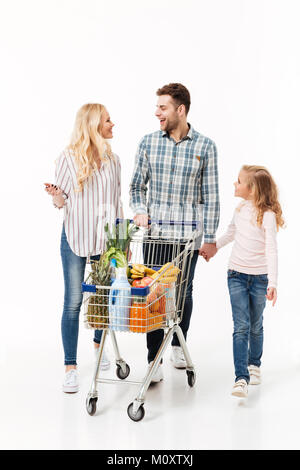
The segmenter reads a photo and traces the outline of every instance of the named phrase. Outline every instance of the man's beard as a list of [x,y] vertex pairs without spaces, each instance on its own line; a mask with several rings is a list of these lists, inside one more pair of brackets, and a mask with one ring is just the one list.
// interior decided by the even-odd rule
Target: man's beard
[[178,127],[179,121],[179,119],[171,119],[173,120],[169,120],[165,129],[165,131],[169,133]]

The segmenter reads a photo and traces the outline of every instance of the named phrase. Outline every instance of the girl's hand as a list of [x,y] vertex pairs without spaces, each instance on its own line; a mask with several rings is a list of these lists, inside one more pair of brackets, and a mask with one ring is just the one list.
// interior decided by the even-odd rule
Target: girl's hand
[[266,298],[271,301],[272,301],[273,308],[277,300],[277,289],[273,287],[271,287],[267,289],[267,293]]

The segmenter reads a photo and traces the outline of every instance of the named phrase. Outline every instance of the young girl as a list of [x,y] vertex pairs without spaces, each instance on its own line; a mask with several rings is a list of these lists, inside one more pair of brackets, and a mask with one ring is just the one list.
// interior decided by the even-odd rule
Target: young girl
[[277,188],[272,177],[266,168],[258,166],[250,166],[244,165],[239,173],[238,180],[235,184],[235,197],[240,197],[244,200],[235,210],[232,221],[226,233],[217,242],[217,250],[234,240],[233,247],[228,266],[228,285],[232,309],[234,326],[233,339],[233,353],[236,379],[232,391],[232,396],[246,397],[248,393],[248,384],[259,384],[261,380],[260,375],[260,368],[263,349],[263,313],[267,299],[271,301],[274,307],[277,299],[277,249],[276,236],[278,229],[284,225],[281,207],[278,201]]

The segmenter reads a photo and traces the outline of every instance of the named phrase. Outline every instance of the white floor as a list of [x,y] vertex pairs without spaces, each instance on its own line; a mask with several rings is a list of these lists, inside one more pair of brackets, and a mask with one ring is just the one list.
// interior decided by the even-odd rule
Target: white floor
[[[128,384],[100,384],[97,414],[92,417],[87,414],[85,407],[85,399],[90,386],[94,361],[91,340],[91,331],[81,328],[79,347],[81,388],[79,393],[73,395],[63,394],[61,388],[63,370],[60,338],[47,337],[47,329],[41,332],[45,338],[19,342],[1,349],[0,449],[220,449],[300,449],[299,425],[300,413],[299,391],[300,387],[300,364],[298,344],[283,334],[279,313],[275,322],[268,316],[264,327],[270,331],[266,334],[263,371],[263,383],[259,386],[251,386],[247,400],[234,399],[230,395],[233,378],[231,347],[231,322],[224,323],[221,328],[216,328],[215,320],[205,317],[205,328],[191,331],[189,338],[190,351],[197,371],[197,380],[193,390],[188,386],[185,371],[175,370],[169,362],[170,350],[166,354],[164,364],[165,380],[149,389],[145,405],[145,418],[137,424],[128,418],[126,410],[129,403],[134,399],[138,387]],[[130,380],[139,380],[145,372],[145,335],[123,334],[118,335],[121,352],[131,367]],[[115,367],[104,375],[115,378]],[[109,353],[112,359],[112,347],[109,343]],[[295,340],[299,334],[295,331]]]

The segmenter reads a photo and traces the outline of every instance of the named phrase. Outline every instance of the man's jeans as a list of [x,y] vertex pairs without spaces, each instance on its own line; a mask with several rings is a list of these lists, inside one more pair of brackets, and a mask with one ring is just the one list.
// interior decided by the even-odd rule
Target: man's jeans
[[234,325],[233,340],[233,351],[236,381],[240,379],[244,379],[249,383],[250,378],[248,369],[248,365],[254,365],[260,367],[263,348],[263,313],[266,303],[266,297],[268,281],[267,274],[257,275],[250,275],[237,272],[233,270],[228,270],[228,284]]
[[[86,264],[86,257],[79,257],[72,251],[68,243],[64,228],[63,226],[61,237],[61,246],[60,246],[63,269],[65,289],[63,313],[61,324],[62,339],[63,343],[65,358],[65,365],[77,365],[77,350],[79,326],[79,315],[83,297],[81,284],[84,280],[84,275]],[[102,334],[102,330],[95,330],[94,342],[100,343]],[[91,259],[99,259],[99,256],[92,256]]]
[[[193,281],[196,265],[198,258],[198,248],[192,255],[188,280],[187,285],[185,304],[184,305],[182,318],[180,324],[183,334],[186,339],[191,317],[193,306],[193,300],[192,296],[193,288]],[[155,251],[149,254],[149,245],[145,243],[143,248],[144,252],[144,259],[146,264],[148,264],[146,260],[151,258],[151,264],[160,266],[172,260],[174,255],[173,246],[169,244],[160,243],[155,247]],[[147,334],[148,362],[153,362],[162,342],[164,337],[164,329],[159,329]],[[176,334],[173,334],[172,346],[179,346],[180,344]],[[181,245],[180,250],[182,251],[185,245]],[[197,243],[201,243],[199,239]]]

